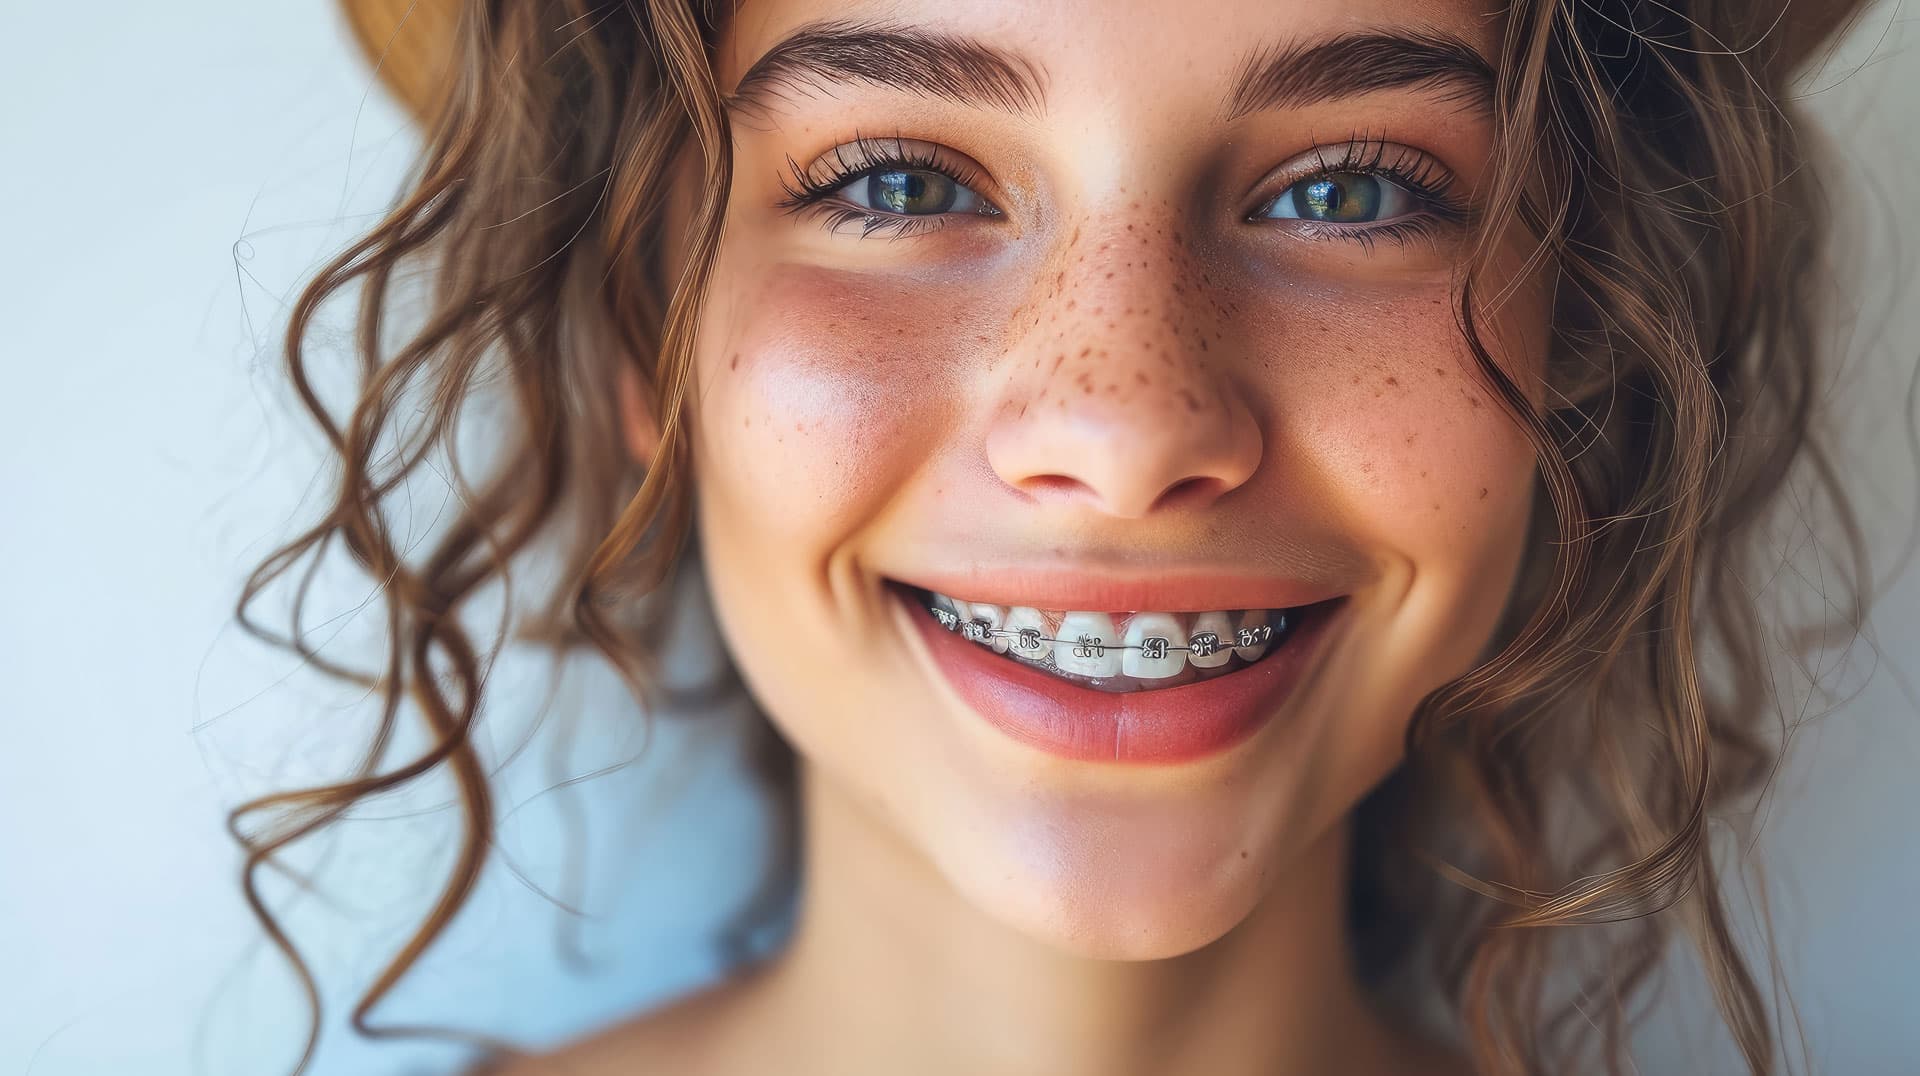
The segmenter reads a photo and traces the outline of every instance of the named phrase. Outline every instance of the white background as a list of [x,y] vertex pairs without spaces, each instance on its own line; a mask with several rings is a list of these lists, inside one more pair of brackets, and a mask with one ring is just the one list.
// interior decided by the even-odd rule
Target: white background
[[[243,569],[311,516],[319,454],[314,436],[291,418],[273,353],[282,316],[301,279],[384,205],[415,145],[400,116],[372,85],[328,4],[209,1],[191,5],[9,3],[0,15],[0,373],[0,1074],[267,1074],[284,1072],[299,1049],[305,1014],[298,990],[243,906],[224,811],[248,795],[338,774],[366,735],[365,707],[235,632],[229,615]],[[1863,266],[1843,288],[1860,328],[1831,334],[1850,356],[1832,389],[1847,422],[1844,467],[1867,510],[1884,597],[1872,636],[1825,672],[1842,702],[1799,733],[1769,801],[1759,844],[1773,866],[1767,889],[1816,1071],[1854,1076],[1920,1072],[1920,843],[1915,837],[1920,716],[1911,682],[1920,648],[1920,571],[1890,575],[1915,509],[1916,480],[1900,414],[1920,335],[1914,302],[1920,63],[1896,7],[1883,4],[1807,88],[1837,146],[1831,187],[1860,236],[1845,252]],[[569,1037],[708,980],[722,969],[703,936],[743,892],[764,844],[764,813],[738,777],[736,716],[661,725],[642,763],[561,791],[543,789],[638,751],[638,718],[604,672],[585,666],[564,679],[548,724],[500,774],[501,852],[470,908],[374,1019],[474,1026],[539,1044]],[[329,1006],[317,1073],[446,1072],[459,1053],[429,1044],[369,1045],[346,1029],[344,1011],[428,906],[448,858],[447,787],[431,783],[369,807],[295,859],[320,870],[321,892],[295,900],[280,880],[267,883],[319,973]],[[1684,968],[1637,1051],[1646,1073],[1717,1072],[1731,1067]],[[511,654],[499,665],[485,736],[498,759],[534,724],[544,672],[537,658]],[[345,654],[372,629],[364,581],[326,577],[316,599]],[[591,872],[580,889],[568,886],[568,837],[585,829]],[[444,488],[420,487],[422,526],[444,502]],[[584,913],[561,914],[535,884]]]

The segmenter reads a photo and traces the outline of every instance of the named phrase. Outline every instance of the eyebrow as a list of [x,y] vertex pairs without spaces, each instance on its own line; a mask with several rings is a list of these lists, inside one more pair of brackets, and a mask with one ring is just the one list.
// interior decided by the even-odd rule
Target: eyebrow
[[727,108],[765,107],[786,93],[834,82],[863,82],[951,100],[966,106],[1032,115],[1044,109],[1045,85],[1041,69],[1024,58],[972,38],[892,24],[838,20],[808,23],[773,46],[750,67],[726,102]]
[[[892,23],[830,20],[805,24],[760,55],[725,100],[728,110],[765,109],[790,94],[840,83],[865,83],[948,100],[963,106],[1032,116],[1046,111],[1045,69],[1031,60],[973,38]],[[1466,40],[1443,31],[1395,29],[1357,32],[1255,48],[1239,63],[1222,111],[1227,121],[1258,111],[1299,109],[1338,98],[1391,89],[1417,87],[1439,90],[1444,101],[1489,111],[1496,83],[1494,66]]]
[[1305,41],[1256,49],[1241,63],[1223,114],[1228,121],[1261,109],[1297,109],[1341,97],[1391,89],[1422,87],[1438,90],[1444,102],[1490,111],[1497,77],[1493,65],[1466,40],[1434,29],[1352,32],[1319,41]]

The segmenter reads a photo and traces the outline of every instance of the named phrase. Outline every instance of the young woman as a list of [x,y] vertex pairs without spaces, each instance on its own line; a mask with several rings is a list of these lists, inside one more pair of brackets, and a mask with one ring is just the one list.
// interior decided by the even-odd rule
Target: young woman
[[[383,223],[317,275],[292,315],[290,371],[342,467],[331,510],[253,577],[249,598],[338,539],[380,585],[394,641],[379,688],[390,726],[408,700],[434,747],[343,780],[243,805],[249,896],[298,967],[298,952],[251,889],[261,864],[366,796],[448,766],[468,812],[464,852],[432,917],[359,1002],[356,1027],[446,925],[482,870],[492,801],[471,737],[483,667],[462,603],[540,551],[554,622],[613,662],[649,703],[670,583],[697,565],[740,678],[766,715],[791,779],[800,898],[791,940],[726,983],[542,1057],[499,1050],[488,1066],[516,1073],[1561,1073],[1625,1070],[1628,1019],[1670,935],[1691,938],[1748,1072],[1775,1072],[1777,1013],[1731,939],[1705,834],[1713,813],[1757,789],[1772,762],[1758,620],[1741,574],[1759,571],[1752,529],[1795,464],[1828,478],[1814,445],[1815,167],[1789,105],[1788,78],[1847,17],[1847,4],[1521,0],[1497,13],[1463,0],[892,2],[355,3],[354,24],[428,131],[417,180]],[[450,438],[466,400],[503,393],[517,417],[436,548],[407,556],[383,513],[388,492]],[[363,380],[350,410],[326,407],[301,344],[323,300],[358,287]],[[413,266],[431,266],[431,296],[404,302],[391,285]]]

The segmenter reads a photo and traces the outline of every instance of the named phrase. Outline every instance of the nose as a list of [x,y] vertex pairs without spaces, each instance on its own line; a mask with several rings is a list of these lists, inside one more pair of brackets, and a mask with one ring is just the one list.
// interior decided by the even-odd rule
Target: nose
[[1246,482],[1258,467],[1264,443],[1248,394],[1236,387],[1232,305],[1223,301],[1174,229],[1135,224],[1134,229],[1082,239],[1083,228],[1039,278],[1006,357],[1004,394],[985,440],[989,464],[1004,483],[1039,501],[1078,503],[1117,518],[1141,518],[1158,512],[1205,507]]

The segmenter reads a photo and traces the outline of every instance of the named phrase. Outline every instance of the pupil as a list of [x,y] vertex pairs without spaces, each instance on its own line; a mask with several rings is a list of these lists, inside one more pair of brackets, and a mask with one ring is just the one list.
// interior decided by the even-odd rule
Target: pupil
[[1347,222],[1372,220],[1377,213],[1381,199],[1380,183],[1374,176],[1357,173],[1347,173],[1316,180],[1296,188],[1296,209],[1303,218]]
[[869,177],[870,195],[875,203],[891,211],[904,214],[913,212],[940,213],[950,208],[955,199],[955,192],[951,184],[947,185],[932,202],[919,201],[927,198],[932,188],[931,180],[944,178],[921,172],[892,171],[873,174]]

